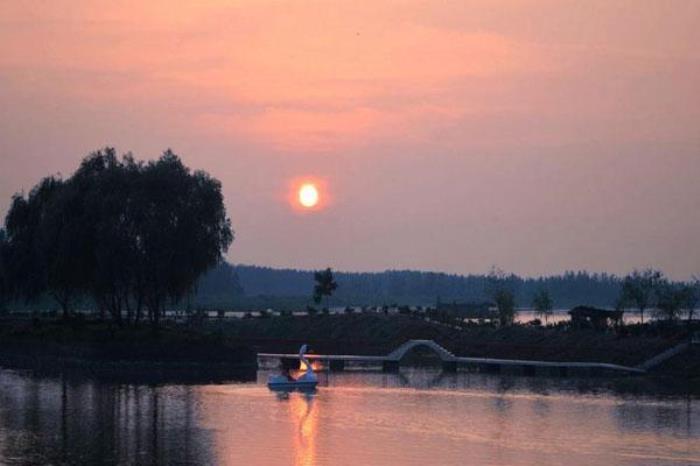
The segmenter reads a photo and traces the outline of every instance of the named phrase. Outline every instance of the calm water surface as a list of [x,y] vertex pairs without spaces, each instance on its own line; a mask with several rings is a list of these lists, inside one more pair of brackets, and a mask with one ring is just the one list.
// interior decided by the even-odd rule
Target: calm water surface
[[294,393],[287,396],[271,392],[263,385],[268,373],[258,373],[258,381],[195,385],[138,385],[101,382],[82,377],[38,377],[31,374],[0,369],[0,464],[132,464],[389,465],[700,465],[700,398],[682,395],[682,386],[673,397],[634,393],[642,379],[627,379],[622,392],[605,382],[536,378],[511,378],[473,374],[444,374],[428,370],[407,370],[400,374],[350,373],[322,375],[322,387],[313,395]]

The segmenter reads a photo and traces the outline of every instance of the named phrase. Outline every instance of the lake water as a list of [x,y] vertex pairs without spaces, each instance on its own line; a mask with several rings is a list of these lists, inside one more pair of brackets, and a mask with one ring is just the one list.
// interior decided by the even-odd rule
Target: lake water
[[671,386],[672,396],[650,395],[639,379],[626,379],[619,384],[606,381],[534,378],[515,378],[469,373],[447,374],[429,370],[407,370],[397,374],[369,373],[321,374],[321,388],[314,394],[276,394],[265,388],[266,373],[258,372],[257,381],[193,385],[145,385],[102,382],[83,377],[41,377],[0,368],[0,464],[108,464],[337,465],[700,465],[700,398],[683,394],[683,387]]

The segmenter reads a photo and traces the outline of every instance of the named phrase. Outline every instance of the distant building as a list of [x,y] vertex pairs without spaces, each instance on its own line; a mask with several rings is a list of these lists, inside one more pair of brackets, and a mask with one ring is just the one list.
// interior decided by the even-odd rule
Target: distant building
[[579,328],[592,328],[602,330],[612,326],[617,326],[621,324],[624,311],[620,310],[609,310],[586,306],[576,306],[568,312],[571,317],[572,325]]

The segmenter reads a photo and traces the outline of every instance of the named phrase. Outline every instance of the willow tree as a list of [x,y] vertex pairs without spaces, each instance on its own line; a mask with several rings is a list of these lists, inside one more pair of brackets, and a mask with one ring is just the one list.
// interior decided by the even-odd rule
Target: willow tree
[[77,300],[87,287],[89,271],[84,265],[83,258],[88,253],[83,241],[85,232],[80,221],[81,211],[81,200],[65,181],[54,177],[47,177],[34,187],[27,196],[15,195],[5,222],[7,234],[7,268],[18,295],[30,301],[46,293],[55,299],[62,309],[64,318],[68,318]]
[[88,293],[100,309],[109,311],[114,320],[121,322],[125,310],[128,319],[137,322],[144,307],[154,328],[158,328],[166,303],[180,300],[191,291],[200,275],[218,263],[233,239],[230,222],[226,215],[220,183],[204,172],[191,170],[169,149],[159,159],[147,163],[137,162],[130,154],[118,159],[114,149],[108,148],[87,156],[74,175],[65,181],[50,177],[45,179],[26,196],[16,195],[6,220],[7,238],[7,267],[23,295],[31,298],[47,292],[60,303],[66,317],[76,297]]
[[234,238],[230,223],[226,215],[220,182],[201,171],[191,172],[174,153],[168,149],[161,158],[142,167],[134,195],[135,243],[137,260],[143,295],[153,325],[157,327],[167,300],[179,301],[193,289],[199,276],[218,263]]
[[140,175],[139,170],[141,165],[128,155],[119,160],[113,148],[107,148],[91,154],[83,160],[79,168],[70,181],[82,195],[84,202],[84,217],[83,228],[90,233],[89,247],[92,254],[89,267],[92,271],[90,282],[90,292],[94,302],[103,317],[108,312],[116,322],[121,322],[124,311],[128,322],[137,322],[143,302],[138,285],[138,271],[135,258],[135,245],[138,241],[133,211],[135,202],[134,193],[134,186]]
[[5,304],[11,299],[11,289],[6,259],[7,249],[6,234],[4,229],[0,228],[0,315],[5,311]]

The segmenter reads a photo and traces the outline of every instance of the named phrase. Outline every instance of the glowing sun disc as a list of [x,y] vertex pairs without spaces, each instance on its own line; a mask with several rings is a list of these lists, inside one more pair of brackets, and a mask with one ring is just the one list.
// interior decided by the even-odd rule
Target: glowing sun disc
[[319,200],[319,194],[318,190],[314,184],[307,183],[302,185],[299,189],[298,193],[298,197],[299,203],[303,206],[307,208],[313,207],[317,205]]

